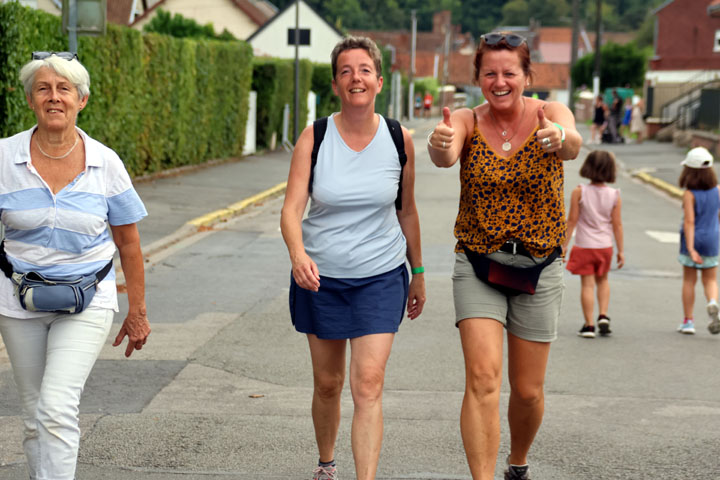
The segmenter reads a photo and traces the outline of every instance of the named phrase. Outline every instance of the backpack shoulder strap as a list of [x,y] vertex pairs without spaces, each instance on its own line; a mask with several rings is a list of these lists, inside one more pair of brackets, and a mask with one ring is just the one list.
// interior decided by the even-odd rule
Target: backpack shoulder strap
[[399,180],[397,197],[395,203],[397,211],[402,209],[402,193],[403,171],[407,160],[402,129],[400,124],[397,120],[390,118],[385,118],[386,123],[398,153],[399,161],[401,168]]
[[327,127],[327,117],[321,117],[313,122],[313,129],[314,141],[311,156],[311,166],[308,189],[309,193],[312,193],[313,189],[314,169],[316,164],[320,146],[324,138]]

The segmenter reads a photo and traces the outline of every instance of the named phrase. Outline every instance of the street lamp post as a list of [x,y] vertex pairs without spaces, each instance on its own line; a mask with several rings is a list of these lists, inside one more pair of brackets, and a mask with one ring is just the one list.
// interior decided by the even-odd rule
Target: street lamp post
[[294,129],[293,144],[296,144],[299,134],[299,78],[299,45],[300,41],[299,32],[299,0],[296,0],[295,30],[294,34],[295,50],[295,61],[294,68],[295,66],[294,91]]

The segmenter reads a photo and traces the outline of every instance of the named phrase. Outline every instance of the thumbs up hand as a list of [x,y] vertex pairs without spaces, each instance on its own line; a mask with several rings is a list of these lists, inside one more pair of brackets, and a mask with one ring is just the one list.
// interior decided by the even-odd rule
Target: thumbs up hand
[[538,141],[546,152],[550,153],[558,151],[562,148],[562,131],[547,118],[543,109],[539,108],[537,111],[538,123],[539,127],[536,135]]
[[448,107],[444,107],[442,112],[443,114],[443,119],[428,136],[428,147],[437,150],[448,150],[451,146],[455,136],[455,132],[450,117],[450,110]]

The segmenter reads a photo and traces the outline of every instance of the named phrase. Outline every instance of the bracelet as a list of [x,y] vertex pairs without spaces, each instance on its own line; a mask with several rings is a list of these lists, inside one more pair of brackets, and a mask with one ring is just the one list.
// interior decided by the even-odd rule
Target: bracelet
[[565,139],[565,130],[560,124],[553,122],[553,126],[554,125],[560,129],[561,133],[561,143],[564,143]]
[[429,147],[434,148],[435,148],[430,141],[431,136],[434,134],[434,130],[430,132],[427,137],[427,143]]
[[411,269],[411,271],[413,275],[423,273],[425,272],[425,270],[424,266],[419,266],[421,267],[416,267]]

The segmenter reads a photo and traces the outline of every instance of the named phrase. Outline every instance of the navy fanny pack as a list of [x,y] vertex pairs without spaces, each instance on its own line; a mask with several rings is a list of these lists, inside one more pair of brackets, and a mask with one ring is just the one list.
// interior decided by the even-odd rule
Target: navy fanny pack
[[4,244],[0,242],[0,268],[13,283],[15,287],[15,294],[24,310],[35,312],[45,312],[74,314],[82,312],[90,303],[95,295],[97,284],[104,279],[112,267],[112,260],[99,271],[90,275],[61,278],[52,278],[43,276],[36,272],[30,272],[23,274],[13,272],[12,267],[5,254]]

